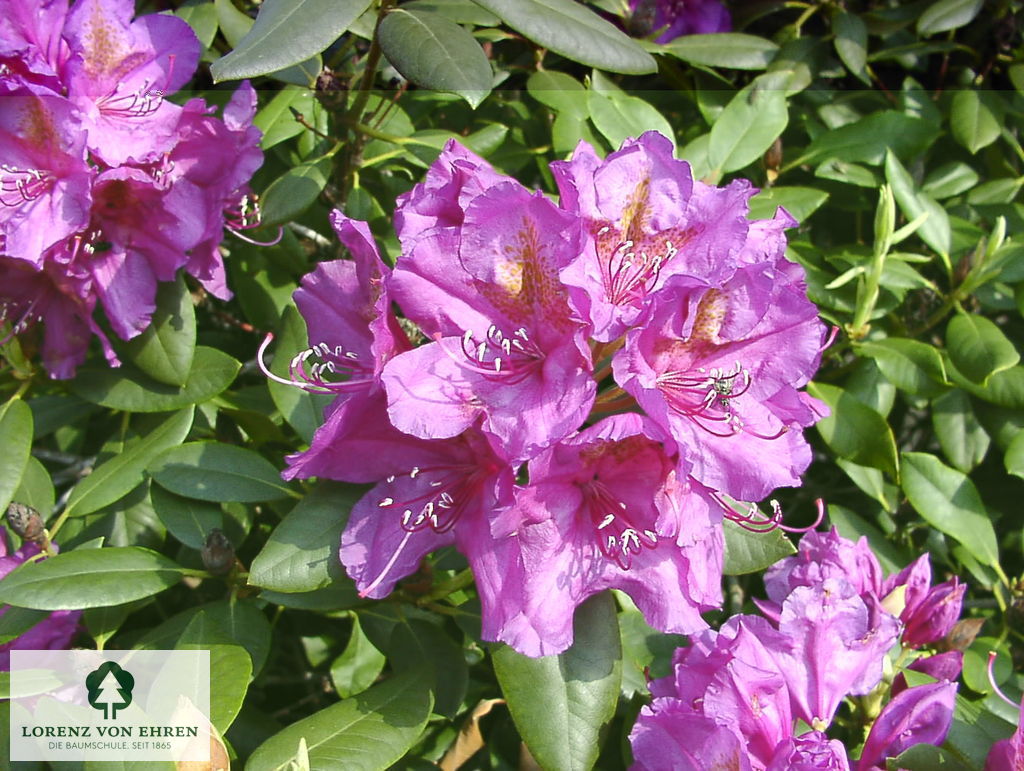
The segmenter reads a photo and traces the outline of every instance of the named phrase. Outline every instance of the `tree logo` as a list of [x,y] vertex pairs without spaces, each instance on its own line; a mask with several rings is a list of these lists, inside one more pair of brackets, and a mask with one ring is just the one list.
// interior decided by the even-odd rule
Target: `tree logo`
[[88,702],[93,708],[104,711],[104,719],[116,719],[116,711],[130,705],[132,701],[132,693],[135,683],[134,677],[114,662],[105,662],[87,676],[85,682],[88,693]]

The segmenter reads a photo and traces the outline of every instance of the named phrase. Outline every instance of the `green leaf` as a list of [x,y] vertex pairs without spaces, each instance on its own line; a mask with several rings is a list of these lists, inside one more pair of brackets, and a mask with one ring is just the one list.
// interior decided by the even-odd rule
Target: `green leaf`
[[207,400],[223,391],[234,379],[241,365],[238,361],[220,350],[197,345],[188,379],[182,388],[176,388],[153,380],[133,367],[125,365],[118,369],[96,366],[79,368],[76,378],[69,382],[71,389],[81,398],[112,409],[130,412],[162,412],[176,410]]
[[435,90],[458,94],[474,108],[480,104],[490,91],[493,79],[490,63],[479,44],[472,35],[461,26],[446,18],[433,13],[423,13],[397,8],[388,13],[378,26],[378,41],[389,62],[405,77],[417,85]]
[[260,199],[264,225],[277,225],[296,219],[315,201],[326,186],[331,170],[331,161],[328,157],[301,164],[290,169],[271,183]]
[[44,519],[48,518],[54,507],[55,501],[55,490],[48,471],[35,457],[29,456],[19,487],[15,492],[12,500],[28,505],[40,512]]
[[386,658],[370,641],[363,631],[357,614],[351,614],[352,630],[344,651],[331,664],[331,679],[338,694],[343,699],[364,691],[372,685],[380,674],[386,662]]
[[101,649],[118,630],[131,613],[148,603],[148,599],[118,605],[86,609],[83,614],[83,620],[89,633]]
[[887,422],[878,412],[864,404],[842,389],[832,385],[814,382],[807,386],[808,393],[826,403],[832,414],[816,423],[817,430],[833,452],[856,463],[877,468],[897,476],[899,464],[895,439]]
[[784,91],[759,89],[757,82],[739,91],[730,101],[711,128],[708,152],[708,161],[714,171],[725,173],[740,169],[759,159],[786,127],[788,120],[787,104]]
[[486,11],[471,0],[414,0],[402,6],[408,10],[438,13],[459,24],[469,24],[486,27],[496,27],[500,25],[500,18]]
[[572,0],[475,0],[476,3],[499,17],[510,27],[536,44],[574,61],[607,71],[628,74],[645,74],[655,72],[657,68],[655,61],[640,45],[611,24],[583,5]]
[[49,617],[49,613],[45,611],[25,608],[7,607],[6,611],[0,617],[0,644],[5,644],[26,632],[40,622]]
[[817,162],[832,158],[851,163],[882,164],[888,147],[898,157],[911,157],[923,151],[939,133],[937,127],[929,121],[892,110],[874,113],[854,122],[822,133],[813,140],[798,162],[804,163]]
[[982,564],[994,567],[998,566],[998,549],[994,530],[974,483],[961,472],[947,466],[932,454],[912,452],[902,454],[903,462],[902,487],[912,505],[929,524],[958,541]]
[[0,517],[4,514],[15,493],[19,487],[29,461],[33,435],[33,416],[31,408],[20,398],[14,398],[6,403],[0,410],[0,488]]
[[253,26],[253,19],[237,9],[230,0],[214,0],[218,21],[219,28],[230,45],[235,48]]
[[183,273],[179,272],[175,281],[160,283],[156,296],[156,305],[151,324],[139,335],[126,343],[125,348],[128,358],[143,372],[159,382],[178,387],[184,386],[190,371],[196,343],[196,329],[194,308],[191,295],[184,282]]
[[860,536],[866,536],[874,552],[886,573],[891,574],[899,572],[907,564],[908,560],[883,534],[876,526],[870,523],[854,512],[835,504],[829,504],[828,509],[828,521],[834,525],[843,537],[853,541],[858,540]]
[[974,411],[970,399],[964,391],[955,388],[932,401],[931,412],[933,429],[944,454],[953,466],[966,473],[983,461],[990,444],[989,436],[980,423]]
[[879,502],[886,511],[895,511],[897,498],[899,490],[896,486],[887,483],[883,474],[879,469],[854,463],[842,458],[837,458],[836,463],[863,492]]
[[952,753],[935,746],[927,744],[917,744],[896,756],[886,758],[886,768],[892,771],[974,771],[974,767],[963,764],[956,759]]
[[850,72],[863,82],[869,84],[870,80],[865,69],[867,58],[867,27],[860,17],[840,9],[833,18],[832,25],[835,36],[834,45],[837,53]]
[[427,620],[415,618],[403,618],[392,632],[387,650],[387,658],[396,672],[428,670],[433,676],[434,712],[451,719],[457,715],[466,695],[468,683],[468,670],[464,650],[440,628]]
[[621,672],[621,646],[614,601],[609,593],[604,593],[590,598],[577,609],[574,621],[574,643],[568,650],[556,656],[529,658],[504,645],[496,648],[493,653],[494,669],[516,726],[531,753],[541,767],[568,771],[591,768],[597,759],[602,729],[614,714],[620,690]]
[[174,14],[188,23],[192,28],[204,49],[210,47],[216,35],[218,27],[217,10],[212,0],[187,0],[178,7]]
[[618,148],[627,137],[638,137],[648,130],[656,130],[675,144],[673,129],[667,120],[649,103],[639,98],[613,92],[607,94],[593,90],[588,93],[588,102],[591,119],[598,130],[609,142],[613,148]]
[[765,69],[780,49],[776,44],[762,37],[739,33],[712,33],[682,36],[664,45],[661,50],[691,64],[747,70],[758,70]]
[[993,107],[989,98],[985,98],[976,90],[960,90],[955,93],[950,110],[950,125],[954,138],[973,154],[992,143],[1001,135],[1001,121]]
[[985,317],[973,314],[959,313],[952,317],[946,329],[946,346],[949,357],[959,373],[975,383],[985,386],[992,375],[1016,366],[1020,360],[1020,355],[1015,346],[992,321]]
[[190,406],[172,415],[145,436],[125,445],[124,450],[96,468],[74,487],[67,503],[66,512],[68,516],[88,514],[119,500],[143,482],[146,468],[160,453],[181,443],[187,435],[193,423],[193,408]]
[[305,116],[308,120],[313,111],[318,108],[318,103],[314,100],[312,91],[305,88],[287,87],[280,91],[258,111],[252,123],[263,132],[260,144],[261,149],[266,150],[292,137],[302,133],[306,128],[296,119],[292,109]]
[[956,699],[953,722],[944,745],[969,764],[969,768],[980,769],[984,767],[987,757],[996,741],[1009,738],[1015,729],[1014,725],[996,716],[979,701],[971,700],[958,693]]
[[922,186],[922,190],[936,199],[944,199],[963,193],[977,185],[979,181],[979,174],[964,162],[954,161],[942,165],[928,173]]
[[1007,449],[1004,458],[1004,462],[1007,472],[1020,477],[1024,477],[1024,431],[1020,431],[1013,439]]
[[559,113],[585,117],[589,115],[588,92],[580,82],[568,74],[550,70],[541,70],[531,74],[527,80],[527,92],[535,99]]
[[156,482],[171,492],[187,497],[216,502],[234,501],[245,502],[256,502],[279,499],[296,494],[281,481],[278,470],[268,461],[256,452],[241,447],[210,441],[187,443],[167,450],[153,460],[148,470]]
[[892,187],[893,193],[903,213],[909,220],[913,220],[922,214],[927,213],[928,217],[916,232],[922,240],[948,262],[952,238],[948,214],[931,196],[917,190],[912,178],[893,152],[886,150],[885,167],[886,179]]
[[431,713],[432,699],[425,673],[409,672],[376,685],[355,697],[343,700],[292,724],[263,743],[250,756],[246,767],[255,770],[282,769],[297,757],[300,743],[304,741],[310,769],[329,769],[343,767],[348,771],[376,771],[386,768],[403,756],[419,738]]
[[216,687],[210,689],[210,720],[222,735],[235,719],[245,697],[253,670],[252,661],[248,652],[232,639],[225,639],[216,627],[210,628],[207,619],[207,611],[199,611],[183,631],[173,647],[177,650],[208,650],[210,654],[210,683],[216,683]]
[[774,186],[761,191],[750,200],[749,219],[766,219],[774,217],[777,207],[782,206],[799,222],[803,222],[827,200],[829,196],[827,192],[813,188],[799,187]]
[[347,0],[343,4],[332,0],[264,0],[254,23],[241,40],[233,44],[234,50],[211,65],[211,72],[215,81],[249,78],[276,72],[302,62],[329,47],[371,4],[371,0]]
[[984,4],[984,0],[937,0],[925,10],[917,20],[916,28],[919,35],[926,36],[959,28],[971,22],[980,11]]
[[873,358],[882,374],[894,385],[910,394],[932,396],[942,391],[942,385],[948,382],[942,358],[937,350],[931,345],[907,338],[892,337],[865,342],[857,346],[858,352]]
[[783,558],[795,553],[796,549],[782,531],[777,529],[766,532],[754,532],[743,527],[732,520],[726,519],[723,524],[725,540],[725,555],[723,573],[727,575],[741,575],[761,571]]
[[182,568],[161,554],[138,547],[111,547],[96,549],[80,549],[59,554],[41,561],[24,563],[0,581],[0,602],[18,606],[46,610],[68,610],[117,605],[153,595],[177,583],[181,579]]
[[214,504],[176,495],[157,485],[152,485],[150,494],[153,509],[167,530],[184,545],[198,551],[202,549],[211,530],[224,528],[224,520],[223,513],[220,507]]
[[248,584],[282,592],[305,592],[321,588],[344,575],[337,556],[341,533],[347,521],[351,508],[362,495],[364,490],[336,483],[323,482],[310,493],[278,524],[251,565]]

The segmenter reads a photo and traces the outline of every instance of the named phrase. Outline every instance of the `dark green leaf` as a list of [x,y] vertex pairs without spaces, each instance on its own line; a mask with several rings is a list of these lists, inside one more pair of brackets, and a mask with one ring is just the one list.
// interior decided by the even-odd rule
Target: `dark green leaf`
[[708,152],[708,162],[714,171],[725,173],[743,168],[761,157],[785,128],[788,122],[788,111],[784,91],[759,89],[756,83],[738,92],[730,101],[711,128]]
[[527,92],[534,98],[557,112],[584,117],[589,114],[588,93],[580,82],[568,74],[550,70],[533,72],[527,80]]
[[993,375],[1017,365],[1021,357],[1014,345],[993,322],[986,318],[975,314],[959,313],[951,318],[946,331],[946,343],[948,355],[959,373],[976,383],[985,386]]
[[251,756],[246,767],[253,769],[279,769],[285,767],[298,756],[300,741],[304,741],[310,769],[327,769],[344,768],[348,771],[377,771],[388,767],[402,756],[418,740],[432,710],[432,700],[426,673],[412,671],[379,684],[352,698],[345,699],[291,725],[261,744]]
[[975,170],[963,162],[954,161],[942,165],[930,172],[927,176],[922,186],[922,190],[936,199],[945,199],[965,192],[979,183],[979,175]]
[[644,74],[654,72],[657,68],[654,59],[638,44],[614,26],[583,5],[572,0],[474,0],[480,5],[499,17],[510,27],[538,45],[575,61],[607,71],[629,74]]
[[647,695],[649,678],[660,678],[670,674],[672,657],[676,649],[684,646],[686,638],[680,635],[659,632],[648,625],[643,615],[626,594],[616,593],[617,598],[623,607],[618,616],[623,654],[622,694],[629,699],[636,694]]
[[380,674],[386,662],[385,656],[371,643],[362,630],[358,615],[352,614],[352,630],[344,651],[331,663],[331,678],[338,695],[343,699],[364,691],[372,685]]
[[908,749],[895,757],[887,757],[886,762],[888,771],[974,771],[973,767],[960,763],[952,753],[935,746],[926,744],[918,744]]
[[0,477],[0,516],[5,512],[20,484],[29,461],[33,435],[33,414],[29,406],[19,397],[7,402],[0,410]]
[[125,365],[118,369],[94,366],[80,368],[75,379],[69,382],[72,390],[82,398],[109,408],[130,412],[160,412],[176,410],[204,401],[220,393],[233,381],[241,365],[238,361],[217,349],[197,345],[190,373],[184,387],[177,388],[156,382],[133,367]]
[[30,456],[21,479],[20,484],[12,499],[30,506],[40,512],[44,519],[48,518],[54,507],[55,501],[55,490],[48,471],[35,457]]
[[183,632],[174,645],[176,650],[208,650],[210,655],[210,679],[217,686],[210,689],[210,719],[219,732],[224,733],[234,720],[245,697],[252,674],[252,661],[248,652],[231,638],[224,639],[218,628],[207,621],[207,611],[199,611]]
[[262,131],[261,148],[266,150],[306,130],[304,126],[297,120],[292,110],[294,109],[308,120],[312,112],[316,109],[312,91],[305,88],[288,87],[278,92],[265,106],[258,111],[253,121],[254,125]]
[[888,380],[899,388],[911,394],[932,396],[942,391],[942,384],[947,382],[945,370],[941,356],[933,346],[911,339],[895,337],[890,337],[863,343],[858,346],[858,351],[874,359],[879,369]]
[[462,97],[475,109],[490,92],[493,78],[490,64],[479,44],[464,28],[448,19],[433,13],[423,13],[397,8],[388,13],[378,27],[378,39],[383,53],[391,63],[404,77],[423,87],[457,94]]
[[98,647],[102,649],[106,643],[120,628],[130,613],[148,603],[148,599],[117,605],[86,609],[83,614],[83,619],[90,634],[97,643]]
[[957,694],[954,718],[945,745],[973,769],[982,769],[985,765],[987,756],[996,742],[1010,737],[1016,726],[994,715],[984,707],[982,702],[970,700],[961,694]]
[[776,44],[762,37],[739,33],[712,33],[682,36],[664,45],[663,51],[692,64],[748,70],[760,70],[766,68],[780,49]]
[[828,199],[829,193],[814,188],[777,186],[765,189],[750,199],[750,210],[747,218],[754,219],[773,218],[778,207],[783,206],[799,222],[803,222]]
[[835,37],[834,44],[837,54],[852,74],[865,83],[871,83],[865,69],[867,55],[867,28],[863,21],[858,16],[843,10],[838,10],[833,18],[832,24]]
[[[779,560],[796,552],[795,548],[782,531],[777,529],[766,532],[754,532],[743,527],[732,520],[726,519],[723,524],[725,540],[725,554],[723,571],[725,575],[739,575],[761,571]],[[737,506],[744,516],[748,512]]]
[[911,157],[924,150],[938,134],[937,127],[928,121],[896,111],[883,111],[874,113],[854,122],[823,133],[813,140],[800,160],[804,162],[815,162],[833,158],[852,163],[882,164],[888,147],[898,157]]
[[195,315],[191,295],[184,282],[183,274],[179,273],[176,281],[160,283],[156,296],[156,306],[150,326],[126,344],[125,348],[129,359],[143,372],[159,382],[178,387],[184,386],[190,371],[196,342]]
[[411,10],[437,13],[457,23],[488,27],[497,27],[500,23],[500,19],[470,0],[414,0],[402,6],[407,9]]
[[96,549],[83,549],[62,553],[41,561],[23,564],[0,581],[0,601],[19,606],[47,610],[70,610],[121,604],[153,595],[179,582],[182,568],[162,555],[140,547],[113,547]]
[[950,125],[954,138],[973,154],[992,143],[999,137],[1001,130],[1001,119],[997,111],[993,109],[992,99],[974,90],[959,90],[953,96],[950,112]]
[[220,30],[230,45],[235,48],[253,26],[253,19],[238,10],[230,0],[214,0]]
[[260,593],[260,597],[268,602],[290,608],[325,611],[348,609],[359,603],[360,599],[353,581],[345,576],[325,587],[308,592],[298,592],[288,593],[265,590]]
[[952,237],[948,214],[931,196],[917,190],[912,178],[893,152],[886,151],[885,162],[886,179],[892,187],[893,193],[900,208],[909,221],[927,212],[928,217],[916,232],[919,237],[946,260],[950,251]]
[[895,441],[892,431],[885,419],[877,412],[861,402],[842,389],[828,384],[810,383],[807,390],[811,395],[824,401],[832,414],[818,422],[816,428],[830,448],[838,455],[860,464],[878,468],[895,476],[898,472],[899,463]]
[[571,771],[591,768],[597,759],[602,729],[614,714],[620,690],[621,672],[621,646],[614,601],[607,592],[590,598],[577,609],[574,621],[575,640],[572,646],[561,655],[529,658],[506,646],[497,647],[493,654],[494,669],[518,730],[531,753],[541,767]]
[[363,490],[331,482],[322,482],[314,491],[308,494],[277,526],[260,552],[252,562],[248,582],[253,585],[281,592],[305,592],[324,587],[344,574],[337,557],[341,534],[352,506],[363,495]]
[[203,48],[208,48],[212,43],[218,28],[217,10],[212,0],[187,0],[175,10],[175,15],[189,23]]
[[1020,477],[1024,477],[1024,431],[1020,431],[1011,442],[1005,453],[1004,462],[1007,472]]
[[190,406],[175,413],[146,435],[125,445],[124,450],[96,468],[75,486],[68,500],[66,511],[70,515],[85,515],[117,501],[143,482],[145,469],[157,455],[170,448],[179,445],[187,435],[193,423],[193,408]]
[[433,675],[434,712],[453,719],[459,711],[467,690],[468,680],[468,670],[464,653],[461,647],[439,627],[423,619],[402,619],[393,631],[387,650],[387,657],[397,673],[427,670]]
[[989,436],[980,423],[974,411],[970,399],[964,391],[956,388],[933,400],[931,412],[933,427],[944,454],[953,466],[966,473],[982,462],[990,444]]
[[26,632],[40,622],[50,617],[47,611],[15,607],[7,607],[5,612],[0,617],[0,644],[5,644]]
[[995,533],[982,501],[972,481],[962,473],[945,465],[935,455],[914,452],[902,454],[903,460],[902,486],[910,502],[922,517],[934,527],[958,541],[982,564],[994,567],[998,565],[998,551]]
[[225,80],[249,78],[276,72],[301,62],[326,49],[370,6],[371,0],[348,0],[340,4],[332,0],[263,0],[255,22],[242,39],[233,44],[234,50],[211,65],[211,71],[216,82]]
[[916,29],[919,35],[926,36],[958,28],[970,23],[980,11],[984,4],[984,0],[937,0],[925,10],[917,21]]
[[224,528],[224,519],[222,509],[215,504],[190,498],[183,497],[170,492],[158,485],[153,485],[151,489],[151,500],[153,508],[160,520],[170,533],[183,544],[197,551],[202,549],[211,530]]
[[272,182],[262,196],[261,203],[264,225],[274,225],[284,223],[298,218],[317,198],[326,186],[331,170],[331,160],[326,158],[293,167]]
[[279,499],[296,494],[281,481],[278,470],[258,453],[241,447],[215,442],[191,442],[170,449],[159,456],[150,464],[149,471],[156,481],[171,492],[187,497],[216,502],[234,501],[255,502]]

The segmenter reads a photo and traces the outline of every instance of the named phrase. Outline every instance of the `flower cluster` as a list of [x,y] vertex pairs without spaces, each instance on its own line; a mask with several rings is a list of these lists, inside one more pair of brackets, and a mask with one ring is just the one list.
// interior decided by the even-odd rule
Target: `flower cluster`
[[[685,765],[690,758],[721,758],[729,768],[778,771],[785,769],[850,769],[850,761],[842,744],[824,734],[845,697],[879,694],[887,652],[899,639],[906,650],[937,641],[949,633],[959,616],[964,586],[955,581],[931,587],[928,555],[886,580],[864,537],[854,544],[833,531],[811,532],[802,539],[798,555],[780,561],[766,573],[765,584],[770,600],[759,604],[768,618],[750,615],[734,616],[720,630],[697,633],[689,646],[675,652],[673,675],[651,683],[652,703],[644,708],[630,736],[638,769],[710,767],[713,763]],[[955,652],[919,657],[910,667],[936,677],[936,682],[911,687],[892,685],[892,697],[876,718],[855,767],[859,771],[873,771],[914,744],[942,744],[950,727],[962,654]],[[795,726],[798,718],[812,729],[797,736]]]
[[131,0],[78,0],[70,9],[67,0],[0,0],[0,247],[0,319],[11,324],[10,335],[22,332],[30,323],[45,319],[42,360],[53,377],[68,378],[83,360],[92,334],[99,336],[109,362],[118,364],[110,343],[91,316],[99,300],[115,334],[127,340],[149,326],[158,281],[170,281],[182,267],[217,297],[229,298],[219,246],[225,228],[250,226],[252,215],[246,183],[262,161],[258,130],[251,125],[256,106],[255,92],[247,83],[237,90],[219,119],[201,98],[178,105],[166,99],[191,79],[199,60],[201,46],[187,23],[171,15],[146,15],[133,20],[134,4]]
[[[8,671],[10,667],[10,650],[59,650],[68,648],[78,630],[82,611],[78,610],[62,610],[52,612],[29,629],[13,639],[0,645],[0,671]],[[18,566],[43,551],[38,544],[26,541],[15,551],[9,552],[6,531],[0,527],[0,579],[5,577]],[[49,551],[55,554],[58,550],[56,544],[49,543]],[[2,606],[0,610],[0,616],[7,612],[9,606]]]
[[630,0],[627,27],[632,34],[643,37],[657,35],[654,40],[659,43],[667,43],[678,37],[686,35],[728,32],[732,27],[729,12],[719,0]]
[[307,451],[290,457],[287,478],[316,476],[376,485],[353,509],[342,539],[341,559],[364,596],[383,597],[432,550],[453,543],[469,559],[481,598],[484,638],[504,640],[529,656],[557,653],[572,644],[572,611],[587,597],[612,586],[629,593],[655,628],[685,634],[707,628],[700,612],[721,605],[722,517],[738,517],[729,500],[760,500],[776,487],[797,484],[812,455],[801,431],[825,411],[800,389],[819,366],[824,328],[806,296],[801,268],[785,259],[784,229],[796,223],[781,208],[772,220],[747,220],[748,200],[755,190],[744,180],[719,189],[694,180],[665,137],[650,131],[602,160],[583,142],[570,160],[551,164],[560,194],[559,204],[509,178],[451,141],[420,183],[399,199],[394,221],[403,252],[392,271],[381,260],[367,226],[334,213],[333,226],[354,259],[322,263],[295,294],[314,346],[294,359],[290,382],[337,396]]

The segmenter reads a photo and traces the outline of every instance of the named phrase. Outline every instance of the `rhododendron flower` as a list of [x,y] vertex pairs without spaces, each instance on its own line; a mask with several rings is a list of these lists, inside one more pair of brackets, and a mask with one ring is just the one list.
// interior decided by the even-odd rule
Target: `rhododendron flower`
[[742,738],[733,731],[710,718],[690,710],[678,698],[657,699],[650,705],[644,707],[629,736],[635,761],[632,767],[638,771],[703,771],[720,768],[732,771],[751,771],[752,766]]
[[[10,667],[10,650],[59,650],[69,648],[72,640],[78,631],[82,612],[78,610],[61,610],[51,612],[42,620],[15,638],[0,645],[0,671],[8,671]],[[0,580],[25,561],[41,552],[40,546],[26,541],[15,551],[9,552],[5,529],[0,528]],[[51,543],[51,551],[56,552],[60,550],[56,545]],[[0,606],[0,615],[4,614],[8,608]]]
[[630,595],[653,627],[671,632],[690,633],[707,627],[699,613],[721,604],[720,580],[722,554],[721,513],[702,491],[679,477],[671,441],[648,421],[635,413],[610,417],[557,444],[529,462],[529,484],[517,491],[515,505],[506,510],[492,527],[494,537],[514,539],[523,563],[523,586],[508,589],[521,597],[516,611],[525,617],[521,636],[508,641],[527,655],[548,655],[561,652],[572,642],[572,611],[589,596],[608,588],[618,588]]
[[850,767],[846,751],[841,742],[829,738],[821,731],[812,731],[797,737],[789,737],[779,744],[766,771],[849,771]]
[[437,226],[421,235],[397,263],[393,278],[394,295],[408,317],[435,341],[390,360],[381,377],[388,394],[390,419],[397,428],[425,439],[454,437],[480,419],[482,429],[496,438],[511,458],[524,459],[579,428],[590,411],[596,387],[591,375],[590,352],[582,337],[583,325],[575,319],[557,274],[578,252],[578,221],[543,198],[510,181],[493,185],[467,203],[459,227]]
[[645,37],[657,33],[656,42],[665,43],[684,35],[726,32],[731,30],[731,19],[727,10],[719,0],[629,0],[630,15],[627,22],[628,29],[635,35]]
[[936,683],[920,685],[901,692],[890,701],[874,721],[857,766],[858,771],[872,771],[876,769],[885,769],[885,759],[898,756],[905,750],[917,744],[928,744],[939,746],[944,742],[952,724],[957,686],[953,682],[944,681]]
[[901,641],[908,647],[918,647],[940,640],[950,632],[960,616],[965,588],[955,576],[951,581],[931,587],[931,566],[927,553],[899,573],[886,579],[882,591],[885,597],[900,589],[903,594],[903,600],[899,615],[905,626]]
[[987,755],[985,764],[984,771],[1019,771],[1024,768],[1024,704],[1022,704],[1017,728],[1009,739],[1004,739],[995,743]]

